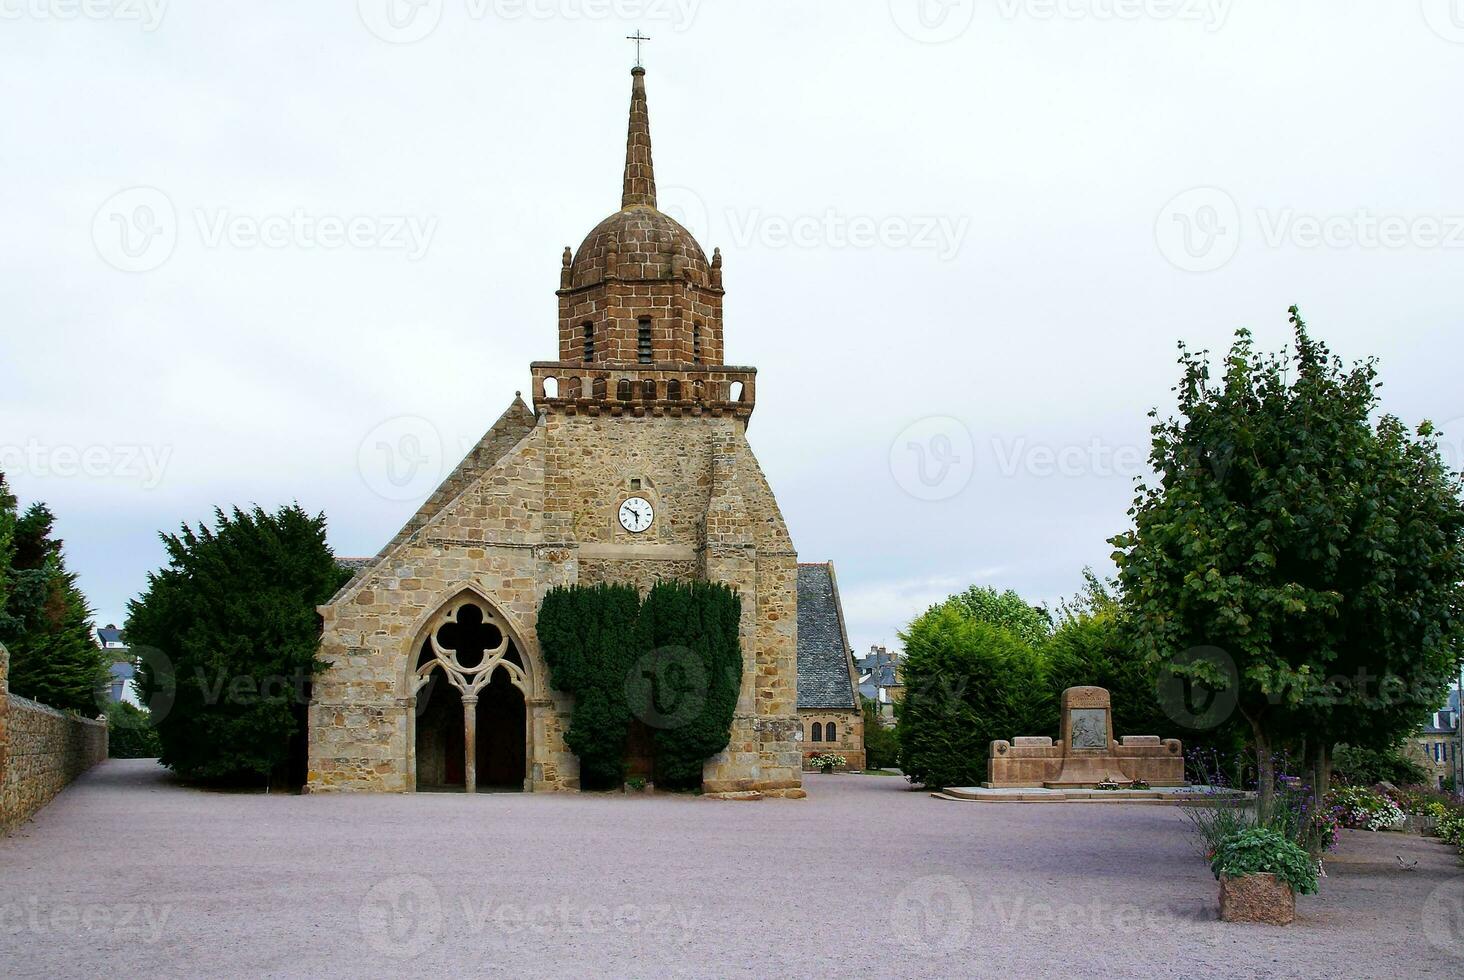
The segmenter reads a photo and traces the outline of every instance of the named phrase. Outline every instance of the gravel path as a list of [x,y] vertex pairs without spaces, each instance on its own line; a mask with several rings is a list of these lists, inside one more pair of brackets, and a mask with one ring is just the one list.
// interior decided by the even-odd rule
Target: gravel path
[[1030,976],[1442,977],[1464,975],[1464,914],[1450,922],[1455,933],[1426,937],[1425,919],[1464,899],[1464,871],[1443,845],[1402,835],[1349,833],[1319,896],[1301,899],[1299,923],[1287,929],[1231,926],[1215,921],[1216,885],[1192,848],[1184,816],[1173,808],[1139,805],[958,803],[935,800],[891,776],[809,777],[809,800],[727,803],[692,798],[552,795],[288,796],[207,793],[180,787],[152,762],[111,761],[81,779],[30,823],[0,842],[0,976],[449,976],[453,975]]

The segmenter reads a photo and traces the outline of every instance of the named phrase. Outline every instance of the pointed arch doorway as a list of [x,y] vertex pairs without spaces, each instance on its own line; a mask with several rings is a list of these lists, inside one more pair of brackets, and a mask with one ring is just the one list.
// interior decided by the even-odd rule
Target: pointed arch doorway
[[454,600],[433,617],[418,648],[412,680],[415,701],[415,729],[413,741],[417,790],[425,791],[525,790],[530,730],[527,707],[533,683],[507,624],[484,599],[472,593]]

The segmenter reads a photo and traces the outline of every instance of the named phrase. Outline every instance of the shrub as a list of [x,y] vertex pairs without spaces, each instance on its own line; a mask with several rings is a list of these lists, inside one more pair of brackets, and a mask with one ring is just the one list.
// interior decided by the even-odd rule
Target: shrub
[[1343,825],[1350,828],[1377,831],[1392,829],[1400,825],[1404,819],[1404,813],[1397,803],[1386,795],[1362,787],[1346,786],[1333,791],[1328,798],[1329,803],[1340,809],[1340,818]]
[[1384,782],[1400,786],[1427,784],[1430,776],[1421,766],[1406,758],[1394,747],[1380,750],[1340,744],[1335,749],[1333,766],[1335,780],[1342,785],[1369,786]]
[[1317,890],[1317,866],[1306,851],[1277,831],[1260,826],[1240,830],[1220,842],[1211,860],[1211,869],[1217,879],[1269,873],[1286,882],[1297,894],[1314,894]]
[[554,688],[575,695],[575,708],[566,742],[580,759],[583,784],[602,788],[618,785],[624,780],[628,734],[634,718],[652,729],[656,784],[669,788],[698,788],[705,761],[727,746],[741,683],[740,597],[721,584],[660,582],[642,599],[629,585],[577,586],[550,590],[541,606],[537,629]]
[[1111,610],[1093,614],[1081,613],[1062,622],[1045,646],[1050,688],[1055,698],[1071,686],[1097,686],[1110,692],[1114,734],[1168,735],[1174,726],[1161,709],[1157,694],[1157,670],[1137,653],[1129,643],[1117,614]]
[[907,691],[900,715],[899,760],[905,775],[914,783],[937,787],[975,785],[985,780],[991,741],[1057,730],[1055,706],[1039,654],[1019,636],[1003,628],[970,619],[955,603],[948,602],[919,616],[902,636],[906,647],[905,678]]
[[832,753],[823,753],[809,757],[808,764],[824,773],[831,773],[836,769],[847,768],[848,762],[844,756]]
[[640,598],[634,587],[623,585],[599,585],[552,589],[543,599],[537,623],[538,635],[554,688],[572,694],[575,700],[565,744],[579,757],[582,787],[601,790],[622,784],[626,770],[626,743],[632,716],[627,701],[627,677],[633,665],[634,633]]
[[157,733],[153,730],[149,714],[135,706],[125,702],[114,702],[107,705],[106,713],[108,722],[109,758],[121,759],[156,758],[161,755],[161,745]]
[[699,582],[659,582],[647,593],[637,620],[636,643],[641,655],[629,692],[632,713],[654,729],[656,784],[673,788],[699,788],[705,761],[728,746],[742,678],[740,639],[741,599],[735,591],[722,584]]

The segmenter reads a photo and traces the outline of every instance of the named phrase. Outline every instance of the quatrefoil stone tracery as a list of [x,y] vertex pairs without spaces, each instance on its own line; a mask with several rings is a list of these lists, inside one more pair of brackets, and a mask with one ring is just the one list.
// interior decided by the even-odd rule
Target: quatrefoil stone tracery
[[[459,690],[465,699],[474,698],[490,683],[496,670],[500,668],[506,670],[512,683],[527,697],[529,693],[527,677],[522,667],[507,658],[511,648],[507,624],[480,603],[467,600],[452,604],[435,618],[428,633],[428,645],[434,657],[416,670],[414,693],[418,692],[429,682],[432,671],[441,668],[451,684]],[[483,627],[491,626],[499,634],[498,646],[483,650],[481,662],[467,667],[461,662],[459,649],[443,646],[440,637],[445,627],[452,626],[462,628],[461,615],[468,608],[481,614]]]

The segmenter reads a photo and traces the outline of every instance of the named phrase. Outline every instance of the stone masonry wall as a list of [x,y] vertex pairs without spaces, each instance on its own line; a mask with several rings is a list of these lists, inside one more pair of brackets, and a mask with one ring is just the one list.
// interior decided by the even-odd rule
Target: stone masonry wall
[[71,716],[8,692],[8,653],[0,645],[0,833],[5,833],[22,823],[48,803],[76,777],[108,756],[108,730],[105,722]]

